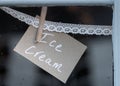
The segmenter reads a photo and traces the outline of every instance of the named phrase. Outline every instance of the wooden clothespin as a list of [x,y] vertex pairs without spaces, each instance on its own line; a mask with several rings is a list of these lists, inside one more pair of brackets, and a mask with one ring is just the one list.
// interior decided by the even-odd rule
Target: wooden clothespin
[[47,12],[47,7],[42,7],[41,12],[39,19],[39,26],[36,37],[36,41],[37,43],[40,42],[41,38],[42,38],[42,34],[44,26],[46,16]]

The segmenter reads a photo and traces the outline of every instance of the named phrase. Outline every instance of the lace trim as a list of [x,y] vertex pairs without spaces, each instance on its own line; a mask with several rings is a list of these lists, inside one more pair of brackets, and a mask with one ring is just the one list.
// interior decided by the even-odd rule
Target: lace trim
[[[112,33],[112,28],[111,26],[95,25],[87,25],[75,24],[65,23],[55,22],[49,21],[45,21],[44,28],[44,30],[59,32],[70,33],[76,34],[80,34],[95,35],[111,35]],[[15,10],[7,7],[0,7],[0,9],[1,9],[15,18],[16,18],[21,21],[27,23],[25,24],[31,25],[36,28],[38,28],[39,24],[39,19],[36,18],[21,12]]]

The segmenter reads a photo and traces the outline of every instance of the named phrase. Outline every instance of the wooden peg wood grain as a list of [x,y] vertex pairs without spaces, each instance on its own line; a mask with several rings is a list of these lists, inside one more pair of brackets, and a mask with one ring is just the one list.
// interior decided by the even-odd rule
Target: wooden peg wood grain
[[47,7],[42,7],[41,12],[39,19],[39,26],[36,37],[36,42],[40,42],[41,38],[42,38],[42,34],[44,26],[46,16],[47,12]]

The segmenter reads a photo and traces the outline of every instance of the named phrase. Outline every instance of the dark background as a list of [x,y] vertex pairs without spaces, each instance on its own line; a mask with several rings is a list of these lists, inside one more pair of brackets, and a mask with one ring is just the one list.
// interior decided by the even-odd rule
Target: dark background
[[[15,52],[14,53],[13,49],[20,39],[28,27],[26,24],[21,22],[7,14],[1,10],[0,11],[0,86],[113,86],[113,67],[112,62],[113,64],[112,49],[112,41],[111,36],[98,36],[94,35],[90,36],[88,35],[84,35],[76,34],[78,35],[70,34],[70,35],[87,46],[88,48],[75,68],[71,75],[66,84],[64,84],[46,72]],[[112,9],[109,7],[49,7],[47,17],[46,19],[48,20],[60,22],[75,23],[85,24],[102,25],[111,25],[112,23]],[[40,14],[40,8],[31,8],[33,7],[27,8],[19,8],[11,7],[22,12],[35,16]],[[78,51],[73,51],[76,52],[80,52]]]

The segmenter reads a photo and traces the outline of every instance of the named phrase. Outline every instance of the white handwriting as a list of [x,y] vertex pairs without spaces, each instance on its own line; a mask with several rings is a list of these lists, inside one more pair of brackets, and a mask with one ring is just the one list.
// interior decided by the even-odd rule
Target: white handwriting
[[[62,64],[56,63],[58,62],[53,62],[51,58],[47,58],[47,57],[44,51],[34,51],[38,48],[36,46],[32,46],[30,47],[25,50],[25,54],[29,55],[33,55],[34,58],[38,58],[38,60],[45,63],[49,66],[57,70],[59,72],[63,72],[61,70]],[[58,48],[59,48],[59,47],[58,46]],[[56,49],[57,49],[57,48],[56,47]],[[58,49],[58,51],[59,51],[59,50]]]

